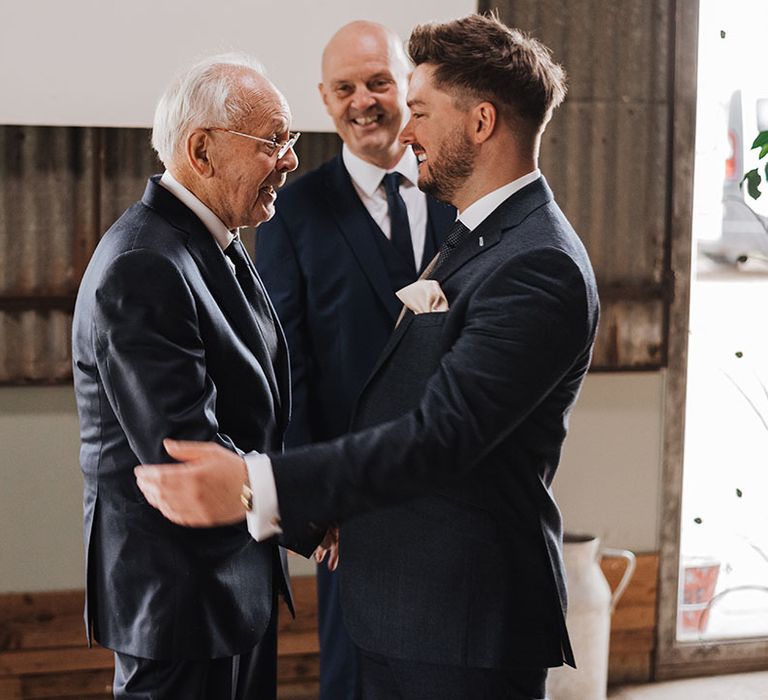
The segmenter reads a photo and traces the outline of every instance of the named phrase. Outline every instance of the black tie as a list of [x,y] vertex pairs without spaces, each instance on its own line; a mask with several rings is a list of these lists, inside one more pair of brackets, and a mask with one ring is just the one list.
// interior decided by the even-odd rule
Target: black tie
[[415,274],[416,270],[411,234],[405,202],[400,193],[399,188],[402,177],[401,173],[393,172],[385,175],[382,180],[383,185],[386,193],[390,222],[391,242],[394,247],[408,264]]
[[270,357],[275,358],[277,349],[277,334],[270,309],[263,289],[258,285],[255,275],[250,266],[248,257],[239,239],[235,238],[224,251],[225,255],[234,263],[235,275],[246,298],[252,307],[256,322],[260,329],[267,347]]
[[460,220],[456,221],[449,230],[445,238],[438,251],[438,256],[430,274],[430,278],[451,254],[454,249],[461,243],[470,231]]

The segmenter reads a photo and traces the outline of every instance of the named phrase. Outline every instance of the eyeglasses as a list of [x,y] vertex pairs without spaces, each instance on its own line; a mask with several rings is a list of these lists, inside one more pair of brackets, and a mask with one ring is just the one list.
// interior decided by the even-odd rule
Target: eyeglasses
[[269,147],[268,154],[270,156],[277,154],[277,160],[283,158],[290,149],[293,148],[301,135],[301,132],[289,132],[289,136],[288,140],[282,143],[278,142],[276,138],[271,139],[267,139],[222,127],[208,127],[208,130],[216,131],[220,131],[237,135],[263,143]]

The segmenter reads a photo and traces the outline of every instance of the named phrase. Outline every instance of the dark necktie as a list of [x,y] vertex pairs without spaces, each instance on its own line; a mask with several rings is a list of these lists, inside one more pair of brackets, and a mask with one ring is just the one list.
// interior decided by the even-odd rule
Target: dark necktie
[[224,251],[225,255],[233,262],[236,277],[245,296],[253,310],[256,322],[260,329],[270,356],[274,361],[277,349],[277,334],[270,309],[263,289],[258,285],[255,275],[250,266],[248,257],[239,239],[235,238]]
[[406,206],[399,190],[399,186],[402,178],[401,173],[393,172],[385,175],[382,180],[386,195],[390,221],[391,243],[415,274],[416,270],[411,234]]
[[449,230],[443,242],[440,247],[434,264],[429,273],[430,278],[440,267],[451,254],[456,247],[458,247],[470,231],[460,220],[456,221]]

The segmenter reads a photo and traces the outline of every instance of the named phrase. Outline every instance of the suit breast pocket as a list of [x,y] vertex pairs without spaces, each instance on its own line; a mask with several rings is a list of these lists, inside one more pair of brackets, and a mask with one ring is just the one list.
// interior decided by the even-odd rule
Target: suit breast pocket
[[448,313],[442,311],[440,312],[427,312],[414,315],[408,330],[410,331],[417,328],[426,328],[442,326]]

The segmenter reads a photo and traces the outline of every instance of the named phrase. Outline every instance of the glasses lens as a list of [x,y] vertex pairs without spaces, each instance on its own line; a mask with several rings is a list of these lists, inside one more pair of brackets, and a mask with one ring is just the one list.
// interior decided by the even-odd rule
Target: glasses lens
[[294,133],[289,135],[289,139],[279,148],[277,155],[277,159],[279,160],[285,156],[288,151],[295,145],[301,133]]

